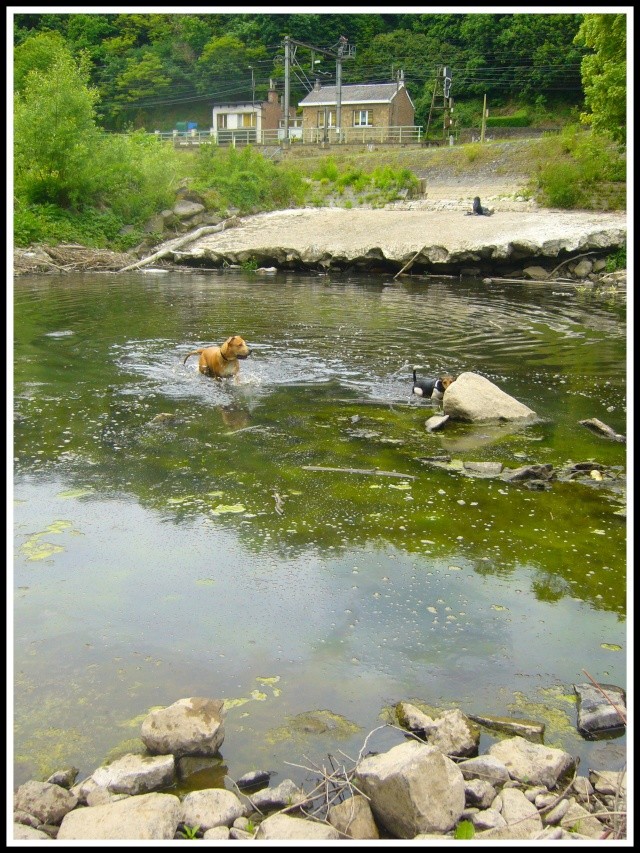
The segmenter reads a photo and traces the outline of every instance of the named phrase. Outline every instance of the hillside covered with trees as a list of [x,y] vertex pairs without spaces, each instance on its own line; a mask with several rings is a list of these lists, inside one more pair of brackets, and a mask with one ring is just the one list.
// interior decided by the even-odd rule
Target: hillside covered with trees
[[[416,107],[416,124],[425,125],[438,68],[446,65],[452,72],[451,96],[462,105],[473,101],[480,110],[484,94],[495,108],[513,102],[542,108],[579,106],[584,99],[580,65],[589,48],[574,41],[585,15],[571,14],[80,14],[17,14],[15,18],[15,43],[18,48],[37,34],[43,61],[49,47],[62,39],[75,58],[86,60],[90,83],[98,93],[101,121],[106,129],[121,130],[126,127],[169,130],[178,118],[200,117],[201,126],[209,126],[211,103],[264,99],[271,79],[282,87],[284,75],[283,36],[323,49],[333,49],[341,36],[346,38],[353,53],[343,65],[342,83],[392,81],[400,70]],[[299,48],[291,71],[291,103],[299,102],[317,78],[335,84],[336,67],[329,57]],[[18,86],[33,58],[18,50],[15,76]]]

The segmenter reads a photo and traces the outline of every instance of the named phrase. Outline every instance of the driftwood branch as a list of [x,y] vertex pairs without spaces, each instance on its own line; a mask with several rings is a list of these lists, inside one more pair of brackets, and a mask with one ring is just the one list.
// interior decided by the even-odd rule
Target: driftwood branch
[[553,275],[556,271],[566,264],[579,258],[586,257],[595,254],[595,252],[588,252],[566,259],[559,264],[551,271],[549,275]]
[[416,479],[415,475],[396,472],[385,471],[377,469],[369,469],[347,468],[334,467],[316,466],[309,465],[307,466],[301,466],[303,470],[322,472],[336,472],[352,474],[359,474],[377,476],[381,476],[410,479]]
[[237,224],[238,221],[236,217],[232,217],[216,225],[212,226],[204,226],[182,237],[171,240],[164,244],[160,250],[149,256],[125,267],[117,272],[124,272],[139,268],[148,264],[165,256],[171,252],[207,234],[217,233]]
[[419,255],[424,250],[425,246],[422,246],[415,254],[402,268],[394,277],[394,281],[396,279],[412,266],[414,262]]

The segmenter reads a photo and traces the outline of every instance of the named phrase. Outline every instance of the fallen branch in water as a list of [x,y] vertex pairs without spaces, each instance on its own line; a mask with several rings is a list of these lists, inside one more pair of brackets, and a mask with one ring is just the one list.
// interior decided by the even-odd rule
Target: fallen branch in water
[[394,281],[396,279],[412,266],[414,262],[419,255],[425,249],[425,245],[418,250],[412,258],[408,261],[394,277]]
[[232,217],[216,225],[212,226],[204,226],[182,237],[171,240],[164,244],[160,250],[145,258],[118,270],[121,273],[142,267],[153,261],[157,260],[186,244],[195,240],[207,234],[217,233],[237,224],[238,222],[237,217]]
[[322,472],[336,472],[352,474],[357,474],[392,477],[410,479],[416,479],[415,475],[372,469],[344,468],[336,467],[314,466],[302,466],[303,470]]
[[559,269],[566,264],[576,260],[579,258],[587,257],[587,256],[596,254],[594,252],[589,252],[582,254],[566,259],[556,266],[549,274],[551,276]]

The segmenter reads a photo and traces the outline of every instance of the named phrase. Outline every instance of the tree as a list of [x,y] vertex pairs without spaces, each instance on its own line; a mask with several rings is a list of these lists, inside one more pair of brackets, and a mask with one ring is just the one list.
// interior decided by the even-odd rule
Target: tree
[[95,123],[95,105],[98,93],[88,85],[88,71],[83,63],[75,61],[68,50],[60,49],[54,56],[50,66],[44,70],[36,67],[26,74],[21,92],[16,93],[14,111],[14,158],[16,194],[30,202],[51,203],[66,207],[73,207],[92,194],[98,181],[92,155],[101,135]]
[[587,14],[575,38],[576,42],[591,48],[594,52],[583,57],[581,71],[587,110],[581,117],[584,122],[591,125],[594,132],[609,135],[617,142],[623,144],[626,139],[626,41],[627,18],[626,14]]
[[197,64],[200,77],[197,84],[201,92],[215,92],[218,98],[236,99],[244,90],[250,90],[250,84],[246,86],[246,81],[250,80],[249,68],[267,58],[265,47],[258,45],[249,48],[235,36],[226,35],[221,37],[213,37],[205,46]]
[[40,71],[46,75],[58,56],[65,54],[70,55],[62,35],[55,31],[47,31],[31,36],[15,48],[13,65],[14,79],[14,91],[23,93],[28,74],[32,71]]

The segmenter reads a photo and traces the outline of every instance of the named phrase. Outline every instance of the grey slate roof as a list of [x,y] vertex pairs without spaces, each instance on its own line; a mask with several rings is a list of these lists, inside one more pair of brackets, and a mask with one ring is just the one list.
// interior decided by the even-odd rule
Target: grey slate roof
[[[389,103],[398,92],[398,85],[394,83],[359,84],[341,85],[341,104],[384,103]],[[317,90],[313,90],[307,94],[305,98],[299,102],[299,106],[320,106],[335,105],[337,101],[337,86],[324,86]]]

